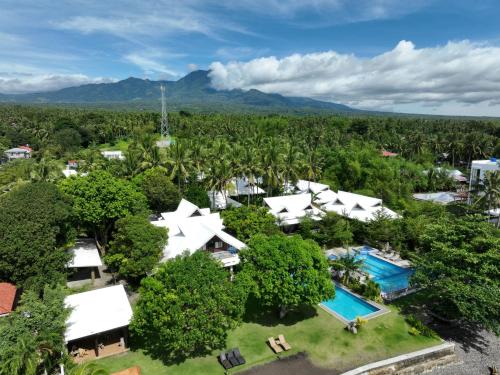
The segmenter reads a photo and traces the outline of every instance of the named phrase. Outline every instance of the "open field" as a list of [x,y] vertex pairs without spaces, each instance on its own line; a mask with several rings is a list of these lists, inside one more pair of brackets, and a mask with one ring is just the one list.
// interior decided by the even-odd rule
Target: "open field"
[[[439,340],[420,336],[416,337],[408,334],[408,327],[396,307],[390,306],[391,313],[369,320],[356,336],[344,330],[344,325],[339,320],[318,308],[291,314],[280,323],[274,316],[268,314],[248,319],[239,327],[228,335],[227,348],[239,347],[248,364],[228,372],[235,373],[263,363],[272,361],[277,358],[266,343],[267,338],[282,333],[293,347],[289,354],[306,351],[314,365],[339,370],[345,370],[378,360],[438,344]],[[120,356],[103,359],[98,362],[107,369],[113,371],[136,365],[140,366],[144,374],[166,374],[170,375],[183,374],[223,374],[224,370],[217,360],[217,351],[210,356],[190,359],[178,364],[165,365],[159,360],[154,360],[138,349]]]

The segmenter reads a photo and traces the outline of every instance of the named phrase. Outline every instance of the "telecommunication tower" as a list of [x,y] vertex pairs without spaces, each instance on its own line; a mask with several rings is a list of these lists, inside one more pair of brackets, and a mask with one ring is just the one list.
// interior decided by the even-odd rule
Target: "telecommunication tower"
[[161,103],[162,107],[161,114],[161,130],[160,128],[161,136],[162,138],[167,139],[169,134],[168,123],[168,117],[166,107],[165,85],[162,84],[160,88],[161,92]]

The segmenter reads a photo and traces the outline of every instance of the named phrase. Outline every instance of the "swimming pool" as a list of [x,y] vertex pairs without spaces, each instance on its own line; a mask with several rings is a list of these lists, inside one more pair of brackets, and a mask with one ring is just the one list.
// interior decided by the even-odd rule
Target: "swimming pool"
[[322,306],[331,312],[347,321],[351,321],[358,317],[365,317],[369,315],[380,311],[381,309],[376,306],[369,303],[360,298],[343,288],[337,286],[335,292],[335,298],[328,300],[321,303]]
[[409,284],[409,278],[415,272],[410,268],[403,268],[368,253],[361,253],[356,257],[363,260],[362,270],[368,273],[372,276],[372,280],[378,283],[382,291],[386,293],[393,292],[408,288]]

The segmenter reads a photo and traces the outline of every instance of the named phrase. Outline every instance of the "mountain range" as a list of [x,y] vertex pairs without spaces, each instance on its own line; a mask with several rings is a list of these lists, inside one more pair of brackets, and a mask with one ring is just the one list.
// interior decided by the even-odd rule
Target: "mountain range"
[[166,95],[167,107],[169,111],[190,110],[205,112],[255,112],[330,113],[358,113],[363,112],[341,104],[316,100],[303,97],[286,97],[279,94],[270,94],[253,89],[246,91],[237,89],[231,90],[215,90],[210,83],[209,71],[203,70],[196,70],[176,81],[153,81],[148,79],[130,78],[112,83],[89,84],[61,89],[56,91],[24,94],[0,94],[0,102],[17,103],[31,103],[65,105],[81,105],[97,107],[117,107],[135,109],[159,110],[161,105],[160,96],[160,87],[163,83],[166,88]]

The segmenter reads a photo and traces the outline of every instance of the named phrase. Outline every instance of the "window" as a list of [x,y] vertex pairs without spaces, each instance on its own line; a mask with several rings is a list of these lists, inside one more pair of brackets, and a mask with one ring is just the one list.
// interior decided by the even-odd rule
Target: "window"
[[216,241],[215,244],[215,248],[218,249],[222,248],[223,246],[223,242],[221,241]]

